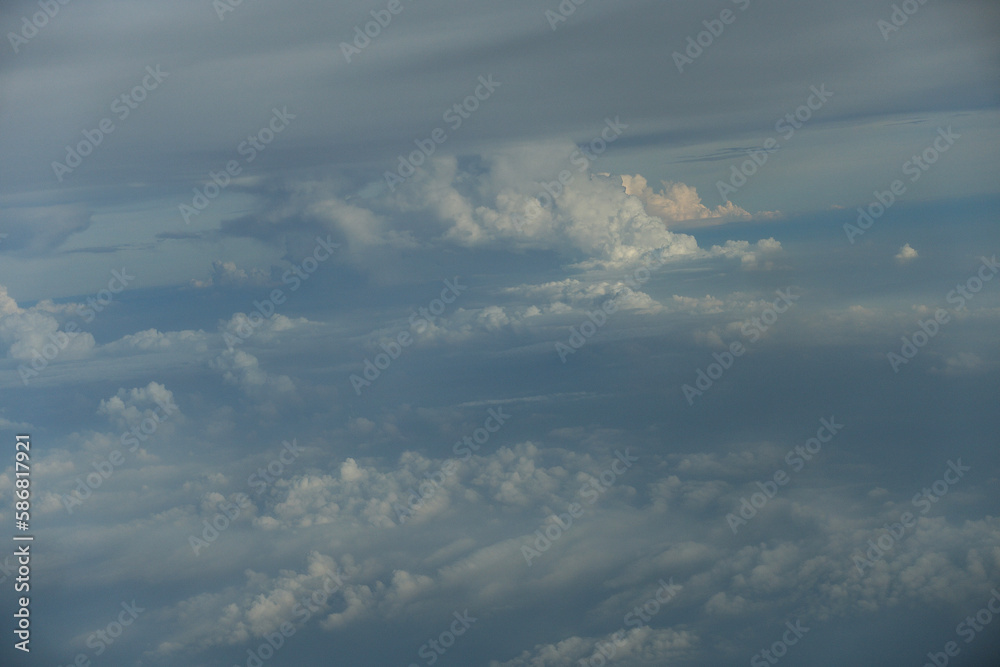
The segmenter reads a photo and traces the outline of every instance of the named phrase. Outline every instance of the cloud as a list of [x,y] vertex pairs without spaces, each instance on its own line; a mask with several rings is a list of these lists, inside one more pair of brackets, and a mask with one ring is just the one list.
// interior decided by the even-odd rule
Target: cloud
[[755,245],[745,241],[738,241],[728,240],[723,246],[716,245],[711,248],[711,254],[728,258],[740,260],[742,269],[757,269],[770,270],[776,268],[773,257],[782,251],[781,243],[773,238],[759,240]]
[[76,304],[55,305],[50,301],[43,301],[28,309],[23,309],[8,295],[6,287],[0,285],[0,342],[5,346],[8,357],[24,361],[42,358],[51,362],[58,358],[65,360],[78,359],[90,356],[95,347],[95,340],[90,333],[78,331],[67,333],[59,329],[69,313],[75,313]]
[[258,310],[251,310],[250,313],[237,312],[227,321],[221,321],[219,328],[223,335],[224,342],[228,341],[237,345],[237,341],[258,344],[268,344],[279,341],[282,333],[294,331],[312,323],[307,318],[290,318],[279,313],[275,313],[269,317],[262,317]]
[[176,630],[158,643],[153,653],[159,657],[173,655],[179,652],[216,646],[232,646],[273,632],[285,622],[300,624],[316,613],[321,613],[344,595],[343,583],[356,569],[350,557],[342,558],[340,565],[333,557],[312,550],[308,555],[306,571],[282,570],[276,577],[246,569],[246,582],[241,586],[234,586],[217,593],[202,593],[183,600],[162,611],[164,617]]
[[901,263],[905,263],[913,260],[919,257],[918,252],[907,243],[901,247],[895,257],[896,260]]
[[237,267],[235,262],[225,262],[221,260],[214,260],[212,264],[212,273],[206,280],[191,279],[191,283],[193,287],[202,288],[214,286],[264,286],[271,283],[269,273],[259,268],[252,268],[248,271]]
[[736,220],[748,220],[755,216],[729,201],[711,210],[703,204],[695,188],[682,183],[662,182],[663,189],[658,192],[649,187],[645,178],[640,175],[623,175],[621,178],[626,194],[640,198],[649,214],[660,217],[670,228],[671,223],[686,222],[698,220],[708,220],[720,223]]
[[545,142],[532,146],[518,146],[480,157],[475,170],[451,156],[433,156],[393,193],[379,186],[372,195],[348,204],[336,191],[336,183],[311,182],[279,188],[279,196],[271,192],[258,213],[222,224],[225,234],[248,235],[272,241],[295,226],[334,231],[347,240],[355,263],[380,248],[391,251],[456,247],[507,250],[543,249],[555,251],[580,268],[619,269],[653,256],[665,261],[707,257],[712,255],[739,256],[745,268],[758,268],[758,256],[781,249],[773,238],[758,242],[732,241],[710,253],[699,248],[693,236],[669,231],[667,221],[751,219],[751,214],[730,203],[710,210],[702,204],[694,188],[681,183],[669,183],[661,193],[652,192],[640,175],[620,177],[567,169],[575,145],[563,142]]
[[983,360],[981,356],[971,352],[960,352],[953,356],[950,356],[945,359],[945,366],[942,370],[932,369],[932,372],[939,372],[948,375],[968,375],[985,373],[990,368],[991,364]]
[[125,429],[141,424],[145,419],[153,418],[156,423],[162,420],[161,416],[171,416],[172,421],[177,421],[173,415],[177,410],[173,393],[160,383],[151,382],[145,387],[119,390],[116,395],[100,402],[98,413],[107,417],[120,428]]
[[295,391],[295,383],[286,375],[272,375],[262,369],[257,357],[243,350],[236,349],[222,351],[210,364],[211,368],[221,372],[224,381],[240,388],[244,392],[253,396],[289,394]]
[[536,645],[532,650],[527,650],[514,659],[502,662],[490,661],[490,667],[573,667],[579,664],[607,664],[609,655],[612,664],[633,665],[663,665],[686,658],[699,645],[697,634],[690,631],[667,628],[655,629],[645,626],[624,631],[620,636],[613,634],[597,637],[570,637],[553,644]]

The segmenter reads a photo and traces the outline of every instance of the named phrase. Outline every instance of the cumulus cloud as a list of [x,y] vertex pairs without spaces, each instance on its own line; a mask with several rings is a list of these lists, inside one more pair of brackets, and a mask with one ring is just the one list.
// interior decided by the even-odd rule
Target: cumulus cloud
[[911,261],[919,257],[918,252],[907,243],[901,247],[895,257],[898,262],[903,263]]
[[773,238],[759,240],[755,245],[745,241],[737,241],[729,240],[723,246],[716,245],[711,248],[711,254],[732,259],[739,259],[743,268],[748,269],[757,269],[770,270],[775,268],[774,258],[782,249],[781,243]]
[[[270,239],[304,221],[318,229],[334,230],[346,240],[355,259],[378,248],[395,250],[449,246],[517,250],[552,249],[582,267],[621,268],[653,256],[664,261],[712,256],[699,248],[693,236],[668,231],[669,223],[684,221],[749,219],[752,215],[729,202],[712,210],[702,204],[694,188],[681,183],[665,184],[663,192],[655,193],[641,176],[610,176],[575,168],[568,159],[576,146],[560,142],[545,142],[539,145],[513,147],[482,158],[483,169],[473,172],[462,167],[454,156],[433,156],[404,183],[389,193],[384,188],[359,202],[349,202],[336,192],[333,184],[305,183],[289,188],[277,201],[267,200],[260,215],[224,224],[223,232]],[[755,266],[759,255],[781,248],[771,239],[754,244],[742,240],[743,251],[725,246],[725,257],[738,253],[747,267]]]
[[696,189],[683,183],[662,181],[663,188],[658,192],[648,186],[646,179],[640,175],[622,175],[621,179],[626,193],[640,199],[649,213],[662,219],[669,227],[672,223],[708,220],[721,223],[736,220],[747,220],[753,217],[748,211],[728,201],[712,210],[702,203]]
[[305,318],[290,318],[278,312],[264,319],[258,311],[254,310],[249,313],[235,312],[229,320],[220,322],[220,330],[223,336],[223,341],[228,345],[251,341],[255,344],[268,344],[279,340],[282,333],[291,332],[311,323]]
[[160,383],[150,382],[147,386],[128,389],[119,389],[115,396],[102,400],[99,405],[98,413],[107,417],[120,428],[125,429],[141,424],[145,419],[153,419],[158,423],[162,416],[173,415],[178,409],[174,401],[174,394]]
[[213,369],[221,372],[224,381],[238,387],[244,392],[250,395],[257,396],[292,393],[295,389],[294,382],[286,375],[273,375],[266,372],[261,366],[257,357],[244,350],[235,349],[222,351],[210,364]]
[[315,551],[308,553],[306,571],[282,570],[277,576],[246,570],[246,583],[214,593],[202,593],[183,600],[163,611],[164,617],[180,630],[160,642],[152,652],[158,657],[172,656],[183,650],[216,646],[231,646],[264,636],[275,631],[284,622],[301,625],[330,607],[337,600],[342,598],[345,584],[357,570],[350,556],[341,557],[339,564],[333,557]]
[[43,301],[28,309],[21,309],[14,299],[9,296],[6,287],[0,285],[0,341],[5,345],[7,357],[25,361],[40,359],[53,361],[59,358],[65,360],[85,358],[91,354],[95,346],[95,340],[90,333],[79,331],[79,321],[74,321],[78,328],[68,333],[60,329],[62,324],[70,319],[68,315],[75,312],[75,304],[56,305],[49,301]]

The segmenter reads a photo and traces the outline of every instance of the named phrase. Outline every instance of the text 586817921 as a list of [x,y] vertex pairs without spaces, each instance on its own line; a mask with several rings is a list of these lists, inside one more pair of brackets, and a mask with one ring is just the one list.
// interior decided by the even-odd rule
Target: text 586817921
[[[27,594],[30,590],[30,543],[34,536],[14,534],[14,542],[28,542],[17,546],[14,551],[18,566],[15,582],[15,592],[25,594],[17,600],[18,606],[14,616],[16,620],[15,635],[19,641],[15,643],[15,648],[30,653],[30,598]],[[15,447],[15,526],[18,531],[25,532],[29,530],[30,514],[30,435],[22,434],[16,436]]]

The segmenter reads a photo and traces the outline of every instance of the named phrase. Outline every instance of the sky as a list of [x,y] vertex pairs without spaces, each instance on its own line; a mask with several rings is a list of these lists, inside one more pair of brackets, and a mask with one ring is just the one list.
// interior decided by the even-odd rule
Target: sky
[[761,0],[504,2],[253,0],[9,0],[0,10],[0,486],[3,665],[254,667],[292,665],[547,667],[879,664],[991,667],[1000,651],[999,345],[1000,5],[986,0],[767,3]]

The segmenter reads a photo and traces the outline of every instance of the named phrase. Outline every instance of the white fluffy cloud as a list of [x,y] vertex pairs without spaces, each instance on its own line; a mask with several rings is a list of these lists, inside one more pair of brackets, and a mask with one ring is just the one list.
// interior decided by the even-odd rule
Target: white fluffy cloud
[[899,262],[903,263],[911,261],[918,258],[919,256],[918,252],[907,243],[899,249],[898,253],[895,255],[895,259]]
[[[533,248],[554,250],[586,267],[622,268],[654,254],[662,260],[705,257],[715,254],[741,257],[746,265],[754,264],[752,255],[781,249],[774,239],[754,245],[742,240],[743,246],[707,253],[699,248],[693,236],[668,231],[669,223],[693,220],[733,220],[753,217],[730,202],[711,210],[702,204],[694,188],[681,183],[666,184],[664,192],[654,193],[640,175],[619,177],[578,170],[567,159],[576,148],[571,144],[556,142],[508,149],[485,159],[487,170],[473,174],[463,171],[455,157],[435,156],[392,193],[384,192],[364,200],[371,208],[345,201],[321,184],[302,185],[293,191],[289,203],[267,213],[277,221],[300,214],[338,230],[348,241],[350,253],[358,254],[379,246],[396,249],[440,245],[518,249]],[[562,172],[565,184],[558,182]]]
[[95,340],[90,333],[79,331],[79,326],[68,334],[61,330],[62,324],[75,312],[76,304],[55,305],[50,301],[43,301],[28,309],[21,309],[14,299],[9,296],[6,287],[0,285],[0,341],[5,345],[7,357],[26,361],[41,359],[51,362],[58,358],[65,360],[82,358],[90,355],[95,347]]
[[680,183],[662,182],[663,188],[659,193],[649,187],[645,178],[640,175],[623,175],[621,178],[627,194],[637,197],[643,202],[648,212],[659,217],[667,224],[697,220],[712,220],[720,222],[736,220],[747,220],[753,217],[750,213],[730,202],[718,206],[714,209],[710,209],[703,204],[694,187]]
[[119,390],[116,395],[101,401],[99,406],[98,413],[107,417],[120,428],[128,428],[141,424],[146,418],[154,418],[159,422],[159,416],[169,415],[174,416],[178,409],[174,402],[174,394],[160,383],[151,382],[145,387]]

